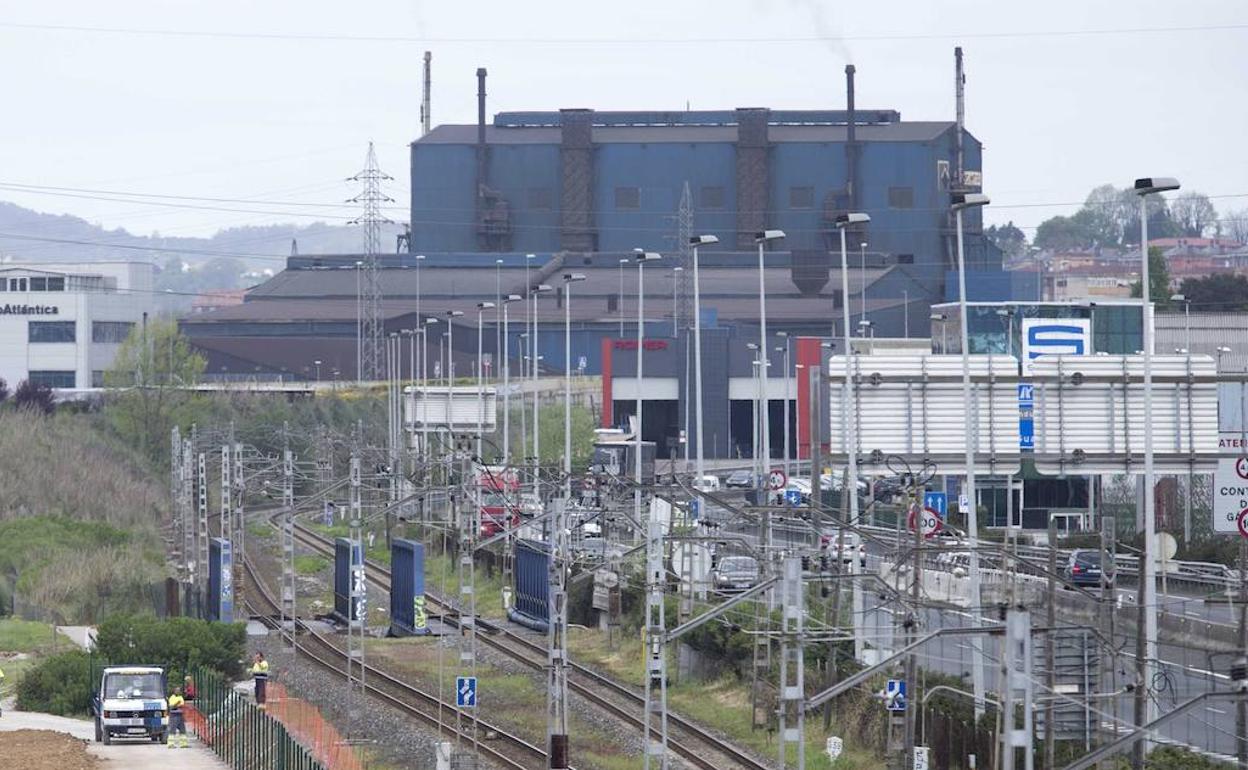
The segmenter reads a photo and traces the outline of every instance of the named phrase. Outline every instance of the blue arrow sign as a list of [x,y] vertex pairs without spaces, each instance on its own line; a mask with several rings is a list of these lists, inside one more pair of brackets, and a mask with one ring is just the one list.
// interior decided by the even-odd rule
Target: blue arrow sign
[[942,520],[947,519],[948,506],[947,504],[948,498],[945,492],[926,492],[924,496],[924,507],[937,513]]
[[888,680],[885,690],[885,702],[887,710],[898,712],[906,711],[906,684],[904,680]]
[[477,677],[456,677],[456,697],[457,707],[464,708],[475,708],[477,704]]

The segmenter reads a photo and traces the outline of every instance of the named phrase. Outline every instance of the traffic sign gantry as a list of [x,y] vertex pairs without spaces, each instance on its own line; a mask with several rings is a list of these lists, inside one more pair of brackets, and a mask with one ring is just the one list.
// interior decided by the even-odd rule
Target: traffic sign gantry
[[[1237,532],[1243,536],[1248,538],[1248,529],[1244,520],[1244,511],[1248,509],[1248,457],[1227,457],[1219,460],[1214,476],[1213,515],[1213,531],[1233,534]],[[1223,432],[1220,436],[1219,444],[1221,449],[1234,451],[1240,442],[1240,434],[1236,432]]]

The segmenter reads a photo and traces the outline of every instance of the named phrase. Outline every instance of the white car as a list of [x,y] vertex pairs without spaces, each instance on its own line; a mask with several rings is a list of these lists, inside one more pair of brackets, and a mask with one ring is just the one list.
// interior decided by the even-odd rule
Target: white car
[[720,481],[718,477],[713,475],[703,475],[700,479],[695,479],[693,486],[697,490],[705,492],[716,492],[720,490]]

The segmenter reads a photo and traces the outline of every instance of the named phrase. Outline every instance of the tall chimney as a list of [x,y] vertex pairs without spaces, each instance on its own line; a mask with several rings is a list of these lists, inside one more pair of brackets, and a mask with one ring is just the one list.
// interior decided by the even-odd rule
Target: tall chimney
[[956,111],[956,141],[955,172],[951,186],[957,189],[963,188],[964,178],[964,94],[965,78],[963,66],[963,54],[961,46],[955,48],[955,89]]
[[420,113],[421,123],[421,136],[427,135],[431,129],[431,52],[425,50],[423,64],[423,81],[422,100]]
[[478,85],[478,114],[477,127],[475,193],[475,228],[479,243],[482,236],[482,229],[486,216],[485,192],[488,180],[486,133],[486,80],[487,70],[483,67],[476,70]]
[[[478,83],[478,122],[477,142],[479,155],[484,155],[486,124],[486,80],[487,70],[484,68],[478,68],[476,72]],[[482,182],[485,180],[478,180]]]
[[847,126],[846,155],[847,165],[846,184],[848,209],[853,212],[858,210],[858,195],[857,172],[858,149],[856,143],[856,127],[855,88],[854,81],[856,69],[853,64],[848,64],[845,68],[847,95]]

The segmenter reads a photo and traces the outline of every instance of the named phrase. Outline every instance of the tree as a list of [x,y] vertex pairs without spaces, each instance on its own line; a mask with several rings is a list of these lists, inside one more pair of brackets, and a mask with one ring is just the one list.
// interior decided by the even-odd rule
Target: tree
[[[1156,247],[1151,247],[1148,252],[1149,264],[1150,298],[1156,308],[1160,309],[1170,307],[1170,278],[1167,264],[1161,250]],[[1139,280],[1131,285],[1131,297],[1141,297],[1141,286]]]
[[1225,235],[1240,244],[1248,244],[1248,208],[1227,212],[1221,219],[1222,229]]
[[201,403],[196,394],[186,388],[197,384],[205,366],[205,360],[191,349],[189,342],[179,331],[175,321],[156,321],[135,327],[119,348],[112,368],[105,374],[105,386],[116,390],[109,395],[106,412],[116,432],[151,459],[158,460],[165,457],[171,427],[191,423]]
[[1223,276],[1219,275],[1199,278],[1188,278],[1183,280],[1179,288],[1179,293],[1183,294],[1195,309],[1226,312],[1237,311],[1248,311],[1248,276],[1242,275]]
[[1177,197],[1170,206],[1170,211],[1175,223],[1184,237],[1203,237],[1207,232],[1212,232],[1217,225],[1217,211],[1206,195],[1196,192],[1185,192]]
[[8,398],[9,394],[9,390],[7,382],[4,378],[0,378],[0,405]]
[[1011,221],[1001,226],[993,225],[984,230],[984,235],[1008,257],[1018,257],[1025,252],[1027,245],[1026,237],[1022,230],[1017,227]]
[[51,414],[55,409],[55,402],[51,388],[47,385],[34,383],[29,380],[22,380],[14,392],[13,397],[16,408],[29,410],[36,413]]
[[1094,241],[1093,228],[1083,210],[1070,217],[1058,215],[1041,222],[1037,229],[1033,243],[1037,248],[1056,250],[1066,250],[1091,247]]

